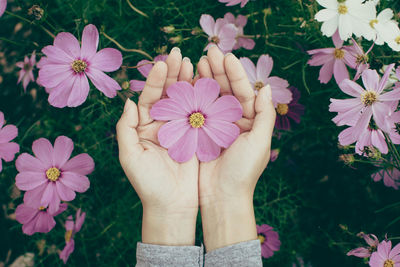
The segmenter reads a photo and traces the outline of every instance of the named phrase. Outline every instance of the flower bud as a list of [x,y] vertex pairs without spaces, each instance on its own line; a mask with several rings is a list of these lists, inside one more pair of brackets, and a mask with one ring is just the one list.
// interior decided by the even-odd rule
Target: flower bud
[[44,10],[38,5],[33,5],[32,7],[28,9],[28,15],[33,17],[37,20],[41,20],[44,14]]

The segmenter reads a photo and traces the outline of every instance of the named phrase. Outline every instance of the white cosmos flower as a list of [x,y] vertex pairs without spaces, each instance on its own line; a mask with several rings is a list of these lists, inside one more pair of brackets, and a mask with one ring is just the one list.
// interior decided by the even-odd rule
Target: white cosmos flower
[[390,21],[392,22],[388,23],[386,28],[382,30],[382,34],[385,41],[394,51],[400,51],[400,30],[397,24],[398,23],[394,21]]
[[369,27],[368,22],[374,17],[375,5],[374,5],[372,10],[372,5],[367,5],[363,4],[363,0],[317,0],[318,4],[326,8],[321,10],[315,15],[315,19],[320,22],[323,22],[321,30],[324,35],[331,37],[336,31],[338,28],[340,37],[342,40],[346,40],[351,37],[353,33],[359,37],[367,30],[365,29]]

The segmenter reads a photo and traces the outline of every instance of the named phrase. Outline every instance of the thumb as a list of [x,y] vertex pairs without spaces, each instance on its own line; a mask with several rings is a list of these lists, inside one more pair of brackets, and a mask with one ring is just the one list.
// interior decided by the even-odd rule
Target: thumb
[[274,106],[272,102],[270,85],[267,85],[260,90],[257,96],[255,103],[255,107],[256,115],[254,120],[253,127],[250,133],[258,142],[268,141],[267,145],[270,145],[276,117],[276,112]]
[[117,124],[116,128],[117,134],[117,138],[119,150],[120,160],[132,154],[140,153],[143,149],[139,142],[139,139],[136,128],[138,125],[138,109],[136,104],[128,98],[126,101],[123,114],[122,114],[120,119]]

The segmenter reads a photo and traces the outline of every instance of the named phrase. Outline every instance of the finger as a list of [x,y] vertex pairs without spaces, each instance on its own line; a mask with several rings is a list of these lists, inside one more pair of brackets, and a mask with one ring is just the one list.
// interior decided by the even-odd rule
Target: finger
[[210,64],[209,64],[207,56],[202,56],[199,61],[197,65],[197,68],[200,78],[213,78],[213,74],[212,73]]
[[199,81],[200,77],[201,76],[197,75],[193,78],[192,83],[193,86],[197,81],[198,79]]
[[179,74],[178,81],[186,81],[190,83],[192,82],[193,74],[193,66],[189,58],[185,57],[184,57],[182,61],[182,62]]
[[275,109],[272,102],[271,95],[271,89],[269,85],[267,85],[260,90],[255,102],[255,107],[256,115],[254,120],[253,127],[249,134],[250,136],[254,137],[258,144],[267,141],[266,145],[270,146],[271,144],[272,135],[275,123],[276,115]]
[[247,77],[247,75],[242,65],[239,60],[233,54],[229,54],[225,56],[224,63],[226,74],[229,80],[234,96],[238,99],[242,106],[243,110],[243,116],[250,119],[255,117],[255,113],[255,104],[254,106],[255,98],[255,94]]
[[138,125],[138,110],[136,104],[128,98],[126,102],[124,107],[124,111],[122,115],[116,126],[117,138],[119,150],[120,160],[124,159],[130,155],[139,153],[143,151],[143,148],[139,142],[139,139],[136,128]]
[[171,51],[167,58],[165,62],[167,64],[168,68],[168,72],[166,81],[164,85],[163,96],[164,98],[166,95],[166,91],[169,86],[177,82],[181,67],[182,61],[182,57],[180,49],[178,47],[174,47]]
[[150,115],[150,110],[153,104],[157,102],[161,98],[163,90],[164,85],[167,77],[167,65],[163,61],[158,61],[154,66],[150,72],[147,78],[146,83],[142,92],[139,98],[138,106],[139,114],[139,125],[141,126],[149,124],[153,121]]
[[211,46],[213,47],[209,48],[207,56],[208,56],[208,60],[215,80],[217,81],[221,88],[221,95],[233,94],[232,93],[232,92],[228,78],[225,71],[224,62],[224,55],[221,51],[217,46]]
[[247,132],[248,132],[252,129],[253,125],[254,119],[241,118],[236,122],[235,123],[240,129],[240,133]]

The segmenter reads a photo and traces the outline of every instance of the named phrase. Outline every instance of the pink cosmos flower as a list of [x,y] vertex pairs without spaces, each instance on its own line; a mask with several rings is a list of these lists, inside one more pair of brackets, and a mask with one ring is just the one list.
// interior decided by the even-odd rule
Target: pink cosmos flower
[[311,66],[322,66],[321,71],[320,69],[319,79],[321,83],[328,83],[334,74],[337,85],[338,84],[345,79],[349,79],[349,74],[346,65],[356,70],[357,64],[357,59],[353,52],[354,52],[351,48],[351,46],[343,46],[343,40],[340,39],[338,31],[331,37],[336,48],[328,48],[316,49],[307,51],[308,55],[312,55],[312,58],[307,62]]
[[217,0],[222,3],[226,3],[226,6],[231,6],[236,5],[240,3],[241,5],[240,7],[242,8],[247,4],[249,0]]
[[267,258],[268,258],[272,257],[275,251],[279,251],[281,243],[279,239],[279,234],[275,231],[273,231],[273,227],[270,226],[266,224],[262,224],[264,225],[256,225],[257,229],[258,239],[260,240],[261,244],[261,251],[262,257]]
[[400,266],[400,244],[397,244],[392,250],[392,245],[391,241],[386,241],[384,240],[379,244],[376,252],[372,253],[369,262],[370,267],[396,267]]
[[220,18],[215,21],[211,16],[207,14],[203,14],[200,19],[200,24],[203,30],[209,37],[209,43],[204,50],[205,51],[213,44],[217,45],[224,53],[231,52],[236,42],[236,37],[238,33],[238,30],[235,25],[229,23],[224,19]]
[[349,49],[350,53],[356,57],[356,70],[357,70],[356,74],[353,79],[353,81],[354,81],[358,80],[361,76],[362,72],[367,69],[369,69],[370,65],[368,63],[368,55],[374,47],[375,43],[373,43],[370,47],[367,52],[364,52],[363,48],[352,38],[353,46],[349,47]]
[[72,201],[75,197],[75,192],[83,193],[89,188],[90,183],[86,175],[90,174],[94,169],[94,164],[93,160],[88,154],[84,153],[78,155],[69,160],[74,147],[73,142],[70,138],[63,136],[59,136],[55,141],[54,148],[46,138],[41,138],[33,142],[32,149],[36,157],[34,157],[26,153],[21,154],[16,161],[16,167],[19,172],[16,177],[16,186],[21,190],[27,191],[24,196],[24,203],[40,201],[40,206],[48,207],[50,213],[55,213],[58,209],[61,201]]
[[7,0],[0,0],[0,17],[3,15],[6,9],[7,5]]
[[[138,69],[139,73],[140,72],[146,79],[149,74],[155,62],[160,61],[164,61],[167,59],[168,55],[159,55],[154,58],[154,63],[148,60],[142,60],[137,63]],[[131,80],[130,83],[130,89],[133,91],[142,91],[145,85],[145,81],[135,80]]]
[[16,126],[12,125],[8,125],[4,126],[5,121],[4,116],[4,115],[0,110],[0,173],[2,170],[2,160],[9,162],[13,160],[15,156],[15,154],[19,152],[19,148],[20,149],[18,144],[14,142],[9,142],[12,140],[18,135],[18,130]]
[[97,28],[91,24],[84,28],[82,36],[82,47],[72,34],[66,32],[62,32],[57,35],[54,41],[54,45],[50,45],[43,48],[42,52],[47,56],[42,58],[38,64],[39,72],[38,82],[41,86],[45,87],[47,92],[50,92],[48,101],[51,105],[61,108],[66,106],[71,107],[75,107],[81,105],[86,99],[88,95],[90,87],[87,77],[90,79],[94,86],[108,97],[113,98],[121,88],[117,82],[104,73],[118,70],[122,63],[122,54],[118,50],[111,48],[106,48],[97,52],[99,38],[99,34]]
[[30,81],[34,82],[35,80],[33,73],[33,69],[36,63],[36,55],[34,50],[30,58],[27,57],[29,56],[25,56],[24,61],[17,62],[16,65],[17,67],[21,68],[20,72],[19,73],[19,77],[17,83],[23,82],[24,91],[26,92],[26,89]]
[[242,15],[238,15],[236,19],[232,13],[229,12],[225,14],[224,19],[229,23],[234,24],[237,28],[238,32],[237,33],[235,47],[234,45],[233,50],[240,49],[238,48],[242,47],[246,49],[251,50],[253,49],[255,45],[255,41],[253,39],[246,37],[244,37],[244,30],[243,30],[247,23],[247,17]]
[[367,244],[370,246],[368,247],[361,247],[350,250],[347,254],[347,256],[353,256],[361,258],[367,258],[371,256],[371,253],[375,251],[379,243],[379,241],[377,237],[375,235],[371,234],[362,234],[362,236]]
[[179,162],[185,162],[191,159],[195,153],[200,161],[204,162],[214,160],[220,155],[221,147],[227,148],[235,141],[238,136],[240,131],[238,127],[233,123],[242,118],[242,109],[238,100],[233,95],[226,95],[218,98],[220,91],[220,87],[215,80],[207,78],[200,78],[193,87],[189,82],[178,82],[170,86],[167,90],[167,94],[169,98],[163,99],[154,104],[150,112],[151,117],[156,120],[165,121],[169,121],[161,127],[158,133],[158,140],[163,147],[168,149],[168,153],[171,158]]
[[292,100],[292,92],[288,89],[289,83],[285,80],[276,76],[269,77],[271,73],[273,66],[273,59],[268,55],[261,55],[259,58],[256,67],[250,59],[245,57],[241,57],[240,60],[246,72],[250,82],[254,89],[257,94],[259,90],[269,84],[271,88],[272,96],[272,100],[274,104],[275,108],[277,108],[278,103],[283,104],[289,104]]
[[354,97],[351,99],[331,99],[331,103],[329,109],[332,112],[338,112],[338,115],[332,119],[338,126],[345,125],[354,125],[354,129],[353,134],[355,139],[358,139],[359,137],[369,124],[372,116],[378,128],[388,132],[390,131],[385,120],[387,116],[391,113],[391,109],[390,105],[395,101],[400,99],[400,88],[395,88],[391,91],[382,93],[394,64],[392,64],[387,69],[381,80],[378,74],[375,70],[365,70],[362,74],[362,79],[366,90],[353,81],[346,79],[339,84],[340,89],[345,93]]
[[304,113],[304,107],[303,105],[298,103],[298,102],[300,98],[300,93],[298,89],[294,87],[289,87],[289,89],[292,93],[293,98],[291,102],[288,104],[284,104],[278,103],[276,109],[277,115],[276,117],[275,128],[285,130],[290,130],[290,122],[289,118],[291,119],[298,124],[299,122],[300,124],[300,118]]
[[395,188],[393,189],[398,190],[400,185],[400,172],[397,168],[391,167],[390,168],[382,169],[375,173],[371,175],[371,178],[376,182],[377,182],[383,179],[384,184],[385,186]]
[[72,216],[68,216],[68,217],[65,224],[66,231],[65,236],[65,240],[66,244],[64,248],[59,254],[61,261],[62,259],[65,265],[70,255],[74,250],[75,243],[73,238],[76,233],[79,232],[85,220],[86,213],[84,211],[81,215],[81,209],[78,209],[76,215],[76,221],[74,222]]
[[29,203],[31,202],[25,202],[24,204],[20,204],[16,209],[16,220],[23,225],[22,229],[25,234],[31,235],[37,232],[42,233],[47,233],[53,229],[56,224],[54,217],[65,211],[67,208],[67,204],[64,203],[60,204],[59,208],[56,212],[52,213],[47,209],[41,206],[38,206],[39,202]]

